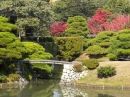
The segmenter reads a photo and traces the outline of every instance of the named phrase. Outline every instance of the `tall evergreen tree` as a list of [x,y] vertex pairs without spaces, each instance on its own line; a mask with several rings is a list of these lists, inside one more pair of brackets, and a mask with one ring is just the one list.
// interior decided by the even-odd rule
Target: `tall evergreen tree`
[[114,13],[124,13],[122,14],[126,13],[124,14],[130,14],[130,0],[108,0],[107,2],[103,7],[104,9],[110,11]]
[[15,12],[15,14],[16,14],[18,18],[17,19],[17,25],[19,26],[20,30],[20,32],[25,32],[26,30],[26,28],[31,27],[29,28],[33,29],[34,34],[42,36],[43,35],[49,35],[49,27],[52,23],[54,20],[54,14],[50,7],[49,2],[48,2],[41,0],[36,0],[38,1],[32,0],[3,0],[5,1],[1,1],[0,5],[0,9],[4,9],[5,11],[5,13]]
[[97,9],[98,8],[102,8],[102,6],[108,1],[106,0],[57,0],[52,6],[52,8],[56,15],[58,21],[62,21],[66,22],[69,16],[70,17],[77,16],[77,15],[82,16],[85,18],[93,16],[95,12]]

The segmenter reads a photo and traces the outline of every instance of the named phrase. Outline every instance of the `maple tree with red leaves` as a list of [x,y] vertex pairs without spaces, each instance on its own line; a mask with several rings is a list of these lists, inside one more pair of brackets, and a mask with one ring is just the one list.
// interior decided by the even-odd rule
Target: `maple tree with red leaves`
[[98,9],[93,17],[88,19],[87,24],[88,28],[89,28],[91,33],[93,34],[97,34],[102,31],[106,31],[110,30],[111,31],[118,32],[120,30],[127,29],[125,28],[130,28],[130,16],[126,15],[118,15],[114,16],[111,12],[108,12],[104,10],[100,9]]
[[61,36],[61,35],[67,28],[67,26],[65,22],[54,22],[50,27],[51,34],[55,36]]
[[101,25],[103,27],[104,27],[105,30],[110,30],[115,32],[119,32],[117,31],[125,29],[130,28],[130,16],[126,15],[117,15],[111,22],[107,22]]
[[103,24],[105,24],[103,23],[107,21],[107,17],[108,19],[109,17],[112,13],[110,12],[104,11],[106,10],[98,9],[93,17],[88,19],[87,24],[88,28],[89,28],[91,33],[96,34],[97,34],[101,31],[104,31],[104,28],[100,26]]

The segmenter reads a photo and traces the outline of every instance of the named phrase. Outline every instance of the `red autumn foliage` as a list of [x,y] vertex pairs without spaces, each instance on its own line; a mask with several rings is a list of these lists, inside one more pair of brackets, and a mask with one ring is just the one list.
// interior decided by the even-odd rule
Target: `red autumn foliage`
[[113,14],[110,12],[104,11],[106,10],[98,9],[93,17],[94,21],[99,23],[102,24],[105,22],[106,22],[107,18],[109,18],[109,15]]
[[89,28],[91,33],[96,34],[97,34],[101,31],[104,30],[100,25],[104,24],[107,20],[108,17],[109,19],[109,15],[113,14],[110,12],[104,11],[106,10],[98,9],[93,17],[88,19],[87,24],[88,28]]
[[125,29],[130,28],[130,16],[126,15],[117,15],[111,22],[107,22],[101,25],[103,27],[104,27],[105,30],[110,30],[115,32],[119,32],[117,31]]
[[62,32],[64,32],[67,28],[67,27],[66,23],[62,22],[54,22],[50,27],[51,34],[56,36],[60,36]]
[[125,28],[130,28],[130,16],[124,15],[118,15],[113,17],[112,13],[110,12],[105,11],[101,9],[98,9],[93,17],[88,19],[87,24],[88,28],[89,28],[91,33],[93,34],[97,34],[102,31],[106,31],[108,30],[112,31],[117,32],[120,30],[127,29]]

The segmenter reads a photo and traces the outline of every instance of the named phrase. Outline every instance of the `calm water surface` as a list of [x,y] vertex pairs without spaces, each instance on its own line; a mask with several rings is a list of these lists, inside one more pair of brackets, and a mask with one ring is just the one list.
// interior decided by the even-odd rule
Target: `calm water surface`
[[130,90],[125,90],[117,89],[119,90],[114,89],[104,90],[99,89],[85,88],[70,87],[60,86],[58,85],[59,81],[51,80],[41,80],[39,81],[30,83],[23,87],[21,87],[14,89],[10,88],[6,89],[0,89],[0,97],[130,97]]

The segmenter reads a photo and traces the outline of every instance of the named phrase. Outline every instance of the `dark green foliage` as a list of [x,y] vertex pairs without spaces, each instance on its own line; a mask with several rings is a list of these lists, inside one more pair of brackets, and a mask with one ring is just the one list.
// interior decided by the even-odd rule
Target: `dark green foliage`
[[67,61],[73,60],[78,56],[79,56],[82,51],[83,47],[83,38],[81,37],[57,37],[55,41],[57,44],[58,49],[57,54],[57,56],[56,57],[60,60],[69,60]]
[[45,51],[50,53],[55,57],[57,54],[57,49],[58,51],[57,46],[58,45],[54,42],[43,42],[39,44],[41,45],[47,50]]
[[54,64],[54,69],[53,69],[51,78],[54,79],[61,79],[61,78],[63,71],[64,67],[65,66],[61,65]]
[[34,78],[50,78],[52,75],[52,71],[54,67],[55,66],[47,64],[41,63],[34,63],[30,64],[22,64],[21,67],[23,73],[23,77],[24,77],[28,80],[32,80]]
[[[54,80],[40,80],[37,82],[35,82],[31,84],[28,84],[21,92],[21,96],[25,96],[26,94],[26,97],[53,97],[55,90],[57,93],[57,90],[61,87],[58,86],[58,82],[57,84]],[[59,94],[59,91],[58,92]]]
[[86,59],[88,60],[83,60],[83,65],[87,66],[88,69],[94,69],[98,67],[99,65],[99,63],[97,59]]
[[67,21],[67,25],[68,27],[65,31],[65,35],[68,36],[84,36],[85,37],[89,32],[88,28],[86,26],[86,19],[81,16],[75,16],[73,17],[69,17]]
[[[6,11],[1,15],[3,15],[9,17],[10,15],[14,15],[18,16],[16,23],[20,29],[19,28],[19,32],[21,32],[21,34],[25,34],[26,30],[26,27],[29,27],[33,29],[32,31],[34,34],[39,36],[50,35],[49,31],[49,27],[54,20],[55,20],[53,11],[52,11],[50,6],[48,2],[41,0],[36,0],[38,1],[32,0],[5,0],[0,2],[0,9],[2,9]],[[6,10],[7,8],[9,10]],[[16,14],[13,14],[14,13]]]
[[69,16],[70,17],[77,16],[77,15],[81,16],[85,18],[93,16],[93,15],[97,9],[97,8],[101,8],[106,2],[106,0],[101,0],[103,1],[97,0],[57,0],[52,7],[52,9],[55,13],[56,15],[56,19],[59,21],[64,21],[66,22]]
[[33,72],[32,71],[31,64],[22,64],[20,68],[22,72],[22,75],[21,76],[26,79],[26,80],[31,81],[33,77]]
[[39,37],[39,44],[43,46],[45,48],[46,52],[49,52],[50,53],[55,57],[57,53],[57,45],[54,39],[56,38],[53,37]]
[[115,97],[109,94],[101,94],[103,93],[100,94],[99,92],[98,97]]
[[98,68],[97,73],[98,73],[98,77],[101,78],[105,78],[110,77],[116,74],[116,70],[115,67],[109,66],[104,66],[106,67],[102,67]]
[[106,2],[103,6],[104,9],[111,12],[116,13],[129,14],[130,12],[130,2],[129,4],[130,1],[128,0],[113,0],[115,1],[111,0],[107,0],[107,4]]
[[70,0],[64,1],[66,0],[61,0],[56,2],[55,3],[52,7],[52,8],[56,15],[58,21],[65,21],[66,22],[68,17],[71,17],[79,15],[85,17],[86,13],[87,15],[86,5],[87,7],[87,2],[79,0],[74,1],[76,0]]

